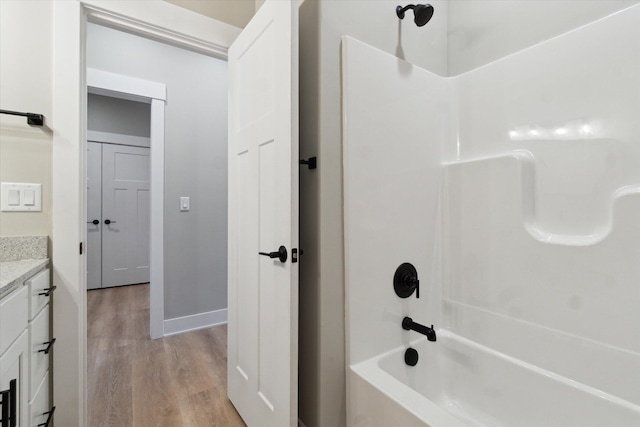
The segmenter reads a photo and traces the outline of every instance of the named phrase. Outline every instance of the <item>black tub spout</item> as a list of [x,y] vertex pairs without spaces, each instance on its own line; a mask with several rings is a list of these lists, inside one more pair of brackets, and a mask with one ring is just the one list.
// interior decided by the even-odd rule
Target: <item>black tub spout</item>
[[415,322],[409,317],[404,317],[402,324],[402,328],[406,330],[412,330],[422,334],[426,336],[429,341],[436,341],[436,333],[434,329],[432,324],[431,327],[425,326]]

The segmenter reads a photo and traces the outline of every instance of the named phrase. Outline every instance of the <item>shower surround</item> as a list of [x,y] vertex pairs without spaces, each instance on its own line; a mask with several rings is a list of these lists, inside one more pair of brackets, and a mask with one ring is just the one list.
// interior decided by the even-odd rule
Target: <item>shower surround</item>
[[[346,36],[343,40],[344,175],[347,333],[349,373],[349,426],[368,426],[601,426],[632,427],[640,423],[640,146],[640,6],[634,6],[455,77],[440,77]],[[393,289],[393,273],[404,261],[414,264],[420,277],[420,297],[398,298]],[[400,326],[405,315],[437,329],[436,343]],[[404,365],[404,349],[416,347],[420,359],[415,367]]]

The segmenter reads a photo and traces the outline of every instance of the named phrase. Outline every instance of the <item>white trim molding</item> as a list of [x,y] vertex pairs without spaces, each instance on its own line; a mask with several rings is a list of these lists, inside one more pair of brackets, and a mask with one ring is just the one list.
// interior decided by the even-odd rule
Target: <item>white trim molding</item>
[[87,130],[87,141],[111,144],[145,147],[150,148],[150,137],[144,137],[107,132]]
[[104,95],[142,102],[150,103],[151,99],[166,100],[166,84],[123,75],[96,69],[87,68],[87,82],[88,92],[93,94]]
[[89,21],[128,32],[218,58],[226,59],[228,55],[227,50],[240,32],[240,28],[215,20],[163,1],[124,1],[102,0],[81,0]]
[[195,330],[207,328],[227,323],[227,309],[218,310],[165,320],[164,323],[164,330],[165,336],[173,335]]
[[151,142],[150,157],[150,206],[151,210],[150,221],[150,338],[155,339],[162,338],[164,334],[163,324],[164,318],[164,178],[165,150],[164,146],[165,140],[165,102],[154,98],[151,103],[151,121],[150,138]]

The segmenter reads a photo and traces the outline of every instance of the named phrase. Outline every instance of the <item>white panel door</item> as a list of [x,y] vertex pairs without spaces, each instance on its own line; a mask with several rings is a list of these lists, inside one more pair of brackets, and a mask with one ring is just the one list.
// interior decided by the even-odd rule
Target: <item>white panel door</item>
[[150,164],[148,148],[104,144],[102,150],[102,193],[102,287],[108,287],[149,282],[149,240],[150,194],[149,190]]
[[102,287],[102,237],[101,239],[102,230],[102,144],[88,141],[87,146],[87,245],[86,249],[87,257],[87,289],[94,289]]
[[[268,0],[258,12],[229,49],[229,192],[228,395],[242,417],[249,427],[280,427],[297,425],[298,386],[298,270],[297,265],[298,215],[298,55],[297,2]],[[258,255],[278,251],[281,246],[287,250],[287,260]]]

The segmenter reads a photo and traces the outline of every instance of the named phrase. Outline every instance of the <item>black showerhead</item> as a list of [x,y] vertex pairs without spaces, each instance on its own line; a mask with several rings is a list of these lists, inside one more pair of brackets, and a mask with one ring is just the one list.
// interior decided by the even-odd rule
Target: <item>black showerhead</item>
[[408,9],[413,9],[414,13],[414,21],[416,25],[420,27],[425,25],[432,17],[434,12],[434,8],[429,4],[419,4],[417,5],[397,6],[396,11],[397,16],[401,19],[404,19],[405,13]]

